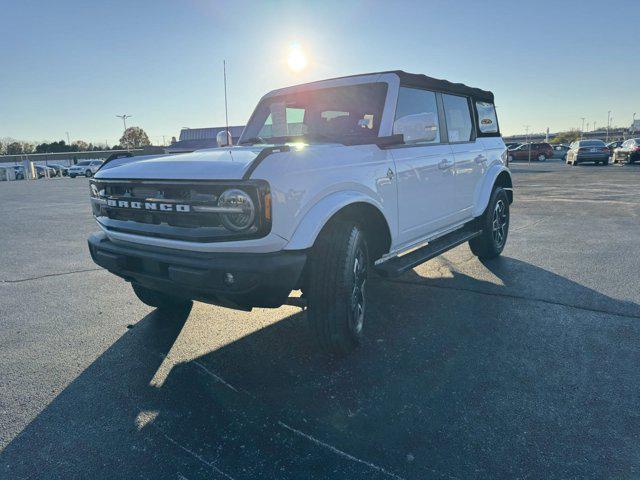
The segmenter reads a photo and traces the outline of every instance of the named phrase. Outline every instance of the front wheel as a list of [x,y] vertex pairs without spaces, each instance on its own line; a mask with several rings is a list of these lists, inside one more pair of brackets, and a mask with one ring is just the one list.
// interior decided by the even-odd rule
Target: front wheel
[[174,318],[180,320],[185,320],[188,316],[194,303],[190,300],[177,297],[144,287],[136,283],[132,283],[133,290],[139,300],[149,306],[157,308],[161,316]]
[[74,178],[77,176],[74,174],[70,174],[69,177],[73,179]]
[[88,169],[85,172],[85,177],[89,178],[90,177],[92,176],[92,171]]
[[351,222],[334,221],[325,228],[314,245],[310,260],[306,291],[308,295],[308,313],[311,326],[322,348],[331,353],[338,354],[346,354],[360,344],[362,338],[367,302],[366,288],[370,264],[368,247],[364,231],[359,225]]
[[509,200],[505,190],[498,187],[492,193],[488,206],[483,214],[479,219],[480,226],[482,229],[482,233],[469,241],[469,245],[472,252],[481,259],[487,259],[494,258],[500,255],[503,250],[507,240],[509,224]]
[[538,159],[539,162],[543,162],[546,161],[546,156],[544,154],[540,154],[537,159]]

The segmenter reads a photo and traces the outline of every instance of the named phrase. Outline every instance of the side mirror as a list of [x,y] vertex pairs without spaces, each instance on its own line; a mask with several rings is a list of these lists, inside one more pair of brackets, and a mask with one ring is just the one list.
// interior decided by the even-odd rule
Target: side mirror
[[232,146],[232,138],[231,134],[228,130],[224,130],[219,132],[216,136],[216,140],[218,147]]
[[436,140],[438,133],[438,127],[435,113],[421,113],[417,114],[409,115],[397,119],[394,123],[393,134],[402,134],[406,143],[419,141],[430,142]]

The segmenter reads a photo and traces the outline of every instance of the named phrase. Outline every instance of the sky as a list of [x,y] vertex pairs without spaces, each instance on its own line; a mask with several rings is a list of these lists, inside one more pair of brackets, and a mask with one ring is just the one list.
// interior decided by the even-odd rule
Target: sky
[[[494,91],[503,136],[529,131],[559,131],[584,126],[605,126],[608,110],[612,111],[612,125],[629,126],[635,111],[640,119],[640,62],[638,58],[640,6],[639,0],[579,1],[563,0],[351,1],[269,1],[141,0],[88,2],[84,0],[0,0],[0,136],[30,141],[51,141],[69,138],[114,145],[122,133],[122,121],[115,115],[130,114],[127,126],[141,126],[156,145],[178,135],[181,128],[225,125],[222,59],[227,61],[229,124],[245,124],[261,95],[275,88],[344,75],[398,69],[449,80]],[[304,51],[307,67],[297,73],[287,66],[287,57],[293,43]]]

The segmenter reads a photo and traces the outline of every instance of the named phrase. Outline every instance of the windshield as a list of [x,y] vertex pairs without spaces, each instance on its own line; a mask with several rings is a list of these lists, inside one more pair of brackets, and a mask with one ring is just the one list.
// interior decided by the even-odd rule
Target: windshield
[[80,166],[86,166],[90,164],[90,162],[86,161],[84,162],[79,162],[75,165]]
[[240,140],[240,144],[275,143],[294,141],[298,138],[305,141],[340,142],[347,140],[373,138],[377,137],[386,96],[387,83],[369,83],[358,85],[311,90],[266,98],[256,108]]
[[598,147],[605,146],[604,142],[600,140],[589,140],[587,141],[581,141],[579,142],[579,146],[584,147]]

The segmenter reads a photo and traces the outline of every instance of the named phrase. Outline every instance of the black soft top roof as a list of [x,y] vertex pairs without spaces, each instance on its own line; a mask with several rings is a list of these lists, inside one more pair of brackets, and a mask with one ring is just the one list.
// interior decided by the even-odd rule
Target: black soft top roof
[[468,86],[461,83],[453,83],[446,80],[438,79],[421,74],[408,73],[400,70],[378,73],[394,73],[398,75],[400,79],[401,85],[419,87],[434,90],[459,94],[473,97],[475,99],[492,103],[494,102],[494,96],[492,92]]
[[[441,92],[458,94],[472,97],[478,100],[494,103],[494,96],[492,92],[468,86],[461,83],[453,83],[446,80],[438,79],[421,74],[416,74],[410,73],[400,70],[393,70],[389,71],[373,72],[332,78],[327,80],[334,80],[339,79],[373,75],[390,74],[395,74],[399,76],[401,85],[435,90]],[[314,82],[310,82],[310,84],[323,82],[324,80]]]

